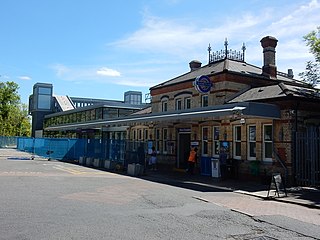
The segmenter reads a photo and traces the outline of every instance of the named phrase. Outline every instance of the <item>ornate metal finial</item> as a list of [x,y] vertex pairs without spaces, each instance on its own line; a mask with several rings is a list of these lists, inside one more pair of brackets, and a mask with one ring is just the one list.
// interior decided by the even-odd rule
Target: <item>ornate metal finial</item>
[[243,62],[245,58],[245,54],[246,48],[245,43],[243,43],[242,50],[242,54]]
[[241,51],[243,52],[230,49],[228,49],[228,41],[226,37],[224,43],[225,48],[226,49],[214,52],[213,53],[210,45],[210,43],[208,48],[209,56],[209,63],[211,63],[223,60],[224,59],[230,59],[232,60],[244,62],[244,59],[246,47],[244,43],[243,44],[241,49],[243,50]]
[[226,37],[225,39],[224,45],[225,47],[225,58],[229,57],[228,56],[228,41]]
[[246,49],[245,43],[244,42],[242,47],[243,53]]
[[208,48],[209,58],[209,62],[208,63],[212,62],[211,61],[211,53],[212,47],[211,49],[210,42]]

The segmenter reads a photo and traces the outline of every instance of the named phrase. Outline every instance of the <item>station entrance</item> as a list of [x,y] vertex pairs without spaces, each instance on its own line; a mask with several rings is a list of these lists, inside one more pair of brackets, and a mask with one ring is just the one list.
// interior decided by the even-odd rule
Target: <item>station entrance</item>
[[187,161],[189,156],[191,140],[191,133],[189,132],[179,132],[178,137],[178,152],[177,161],[177,165],[176,167],[180,169],[186,169],[187,167]]

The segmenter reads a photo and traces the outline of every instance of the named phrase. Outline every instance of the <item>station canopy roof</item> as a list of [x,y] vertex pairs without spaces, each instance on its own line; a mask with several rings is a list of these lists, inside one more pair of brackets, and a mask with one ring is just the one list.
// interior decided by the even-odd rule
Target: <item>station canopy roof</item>
[[241,118],[259,118],[280,119],[280,109],[275,105],[262,103],[248,102],[242,102],[240,103],[235,103],[211,106],[203,108],[182,110],[178,111],[141,114],[134,114],[129,116],[81,123],[66,124],[57,126],[51,126],[44,129],[48,131],[58,131],[83,129],[106,128],[112,126],[129,126],[135,123],[149,124],[154,123],[181,123],[191,121],[208,121],[213,120],[218,121],[224,118],[228,117],[232,118],[236,117]]

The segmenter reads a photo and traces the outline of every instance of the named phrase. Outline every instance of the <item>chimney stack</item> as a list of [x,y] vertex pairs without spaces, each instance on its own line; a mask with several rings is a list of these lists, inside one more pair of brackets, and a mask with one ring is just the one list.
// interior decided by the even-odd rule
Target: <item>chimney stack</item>
[[197,69],[201,68],[202,63],[201,62],[196,60],[192,60],[189,64],[190,70],[193,71]]
[[275,49],[277,45],[278,40],[275,38],[271,36],[267,36],[263,38],[262,38],[260,42],[261,42],[261,46],[263,47],[263,52],[264,64],[262,68],[262,74],[269,77],[270,78],[276,78],[277,76],[277,68],[275,62],[275,53],[276,53]]

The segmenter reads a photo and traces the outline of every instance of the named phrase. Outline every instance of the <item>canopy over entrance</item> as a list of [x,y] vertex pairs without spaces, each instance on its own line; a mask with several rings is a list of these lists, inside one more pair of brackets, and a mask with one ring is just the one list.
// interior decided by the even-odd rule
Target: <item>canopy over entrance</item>
[[170,112],[165,112],[145,114],[137,114],[118,118],[82,123],[60,125],[44,128],[48,131],[59,131],[76,129],[83,128],[99,128],[117,125],[122,126],[129,125],[133,123],[168,122],[181,122],[182,119],[186,121],[190,120],[194,121],[211,120],[220,120],[228,116],[232,116],[244,118],[256,117],[257,118],[263,118],[280,119],[280,109],[276,105],[250,102],[244,102],[240,103],[236,103],[212,106],[204,108],[183,110]]

